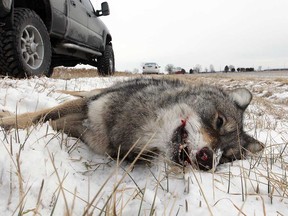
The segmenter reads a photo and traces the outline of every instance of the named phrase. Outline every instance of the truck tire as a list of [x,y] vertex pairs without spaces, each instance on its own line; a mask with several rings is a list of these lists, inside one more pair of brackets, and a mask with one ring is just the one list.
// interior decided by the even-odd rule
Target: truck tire
[[0,32],[0,70],[2,74],[19,78],[25,77],[46,75],[47,76],[51,75],[50,68],[52,52],[51,49],[51,45],[49,35],[45,25],[39,16],[32,10],[24,8],[15,8],[14,13],[14,22],[11,28]]
[[98,71],[99,75],[103,76],[112,75],[114,74],[115,70],[114,52],[111,44],[107,45],[106,44],[105,50],[102,56],[97,59]]

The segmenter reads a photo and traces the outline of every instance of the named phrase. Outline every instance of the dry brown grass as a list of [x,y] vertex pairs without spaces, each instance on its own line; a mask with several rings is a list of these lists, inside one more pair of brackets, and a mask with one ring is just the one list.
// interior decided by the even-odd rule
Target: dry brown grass
[[[67,79],[67,80],[75,78],[86,77],[99,77],[97,69],[79,69],[71,68],[55,67],[53,73],[52,78],[57,79]],[[126,72],[117,72],[117,70],[113,76],[133,76],[133,74]]]
[[[214,79],[212,80],[223,79],[238,80],[247,81],[248,76],[250,80],[264,80],[268,82],[280,82],[284,84],[288,84],[288,71],[274,72],[276,71],[264,71],[266,72],[240,73],[209,73],[189,74],[165,75],[165,77],[170,77],[179,79],[190,80],[205,79]],[[52,78],[68,79],[74,78],[85,77],[99,77],[97,69],[89,69],[81,68],[77,69],[73,68],[55,67],[53,73]],[[163,74],[155,75],[151,74],[153,75],[133,74],[128,72],[116,71],[114,76],[146,76],[159,77],[163,77]]]

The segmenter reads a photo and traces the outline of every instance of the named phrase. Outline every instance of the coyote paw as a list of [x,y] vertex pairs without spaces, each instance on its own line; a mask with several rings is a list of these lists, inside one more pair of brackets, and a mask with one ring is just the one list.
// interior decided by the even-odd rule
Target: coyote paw
[[1,118],[13,115],[13,114],[8,111],[4,110],[1,110],[0,113],[0,118]]

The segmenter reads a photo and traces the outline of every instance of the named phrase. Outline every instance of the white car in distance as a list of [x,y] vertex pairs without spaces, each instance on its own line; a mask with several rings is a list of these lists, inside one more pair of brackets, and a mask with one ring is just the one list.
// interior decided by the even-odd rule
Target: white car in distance
[[158,74],[160,71],[160,67],[157,63],[153,63],[149,62],[151,63],[146,63],[144,64],[142,70],[143,68],[143,74]]

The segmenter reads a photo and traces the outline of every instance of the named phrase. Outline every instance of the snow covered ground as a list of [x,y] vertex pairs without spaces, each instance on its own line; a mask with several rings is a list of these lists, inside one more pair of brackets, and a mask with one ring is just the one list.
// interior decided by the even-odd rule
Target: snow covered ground
[[[288,78],[287,74],[269,75],[254,73],[241,75],[194,75],[176,76],[189,82],[206,82],[230,88],[244,86],[253,92],[254,98],[245,115],[245,130],[252,135],[266,144],[266,149],[261,157],[220,165],[214,173],[193,170],[189,170],[184,174],[178,170],[167,167],[162,161],[156,161],[151,166],[141,164],[133,167],[127,162],[120,163],[105,156],[95,154],[83,143],[75,138],[53,130],[48,123],[43,123],[25,130],[14,129],[8,132],[0,128],[0,215],[7,215],[23,214],[28,215],[133,215],[288,215]],[[29,112],[57,105],[65,101],[73,99],[72,96],[57,92],[57,90],[88,90],[107,87],[116,82],[131,78],[118,76],[103,78],[80,78],[68,80],[45,78],[14,80],[6,78],[0,80],[0,109],[16,113]]]

